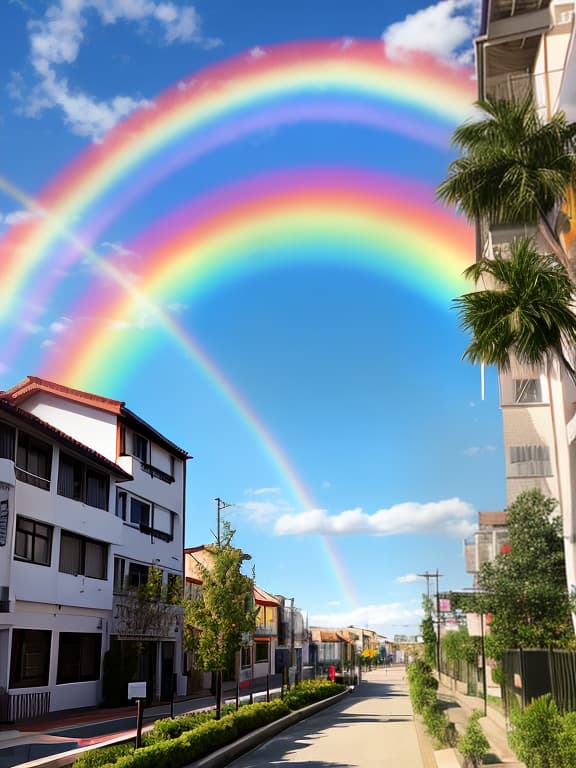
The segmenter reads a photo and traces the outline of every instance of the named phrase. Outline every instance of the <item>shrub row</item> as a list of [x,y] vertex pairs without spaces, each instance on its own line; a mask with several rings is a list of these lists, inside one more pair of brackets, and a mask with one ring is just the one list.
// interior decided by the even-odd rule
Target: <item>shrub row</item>
[[456,747],[464,757],[467,765],[477,768],[482,765],[483,759],[489,749],[489,743],[478,721],[481,716],[481,712],[473,712],[470,717],[464,734],[459,737],[454,725],[441,708],[437,698],[438,682],[432,673],[432,668],[428,663],[420,659],[416,659],[413,663],[409,664],[407,671],[411,701],[415,712],[422,715],[423,721],[427,731],[439,747]]
[[85,752],[74,763],[75,768],[178,768],[201,758],[251,732],[283,717],[292,711],[342,692],[346,686],[322,680],[302,682],[286,693],[285,698],[243,706],[237,711],[230,707],[225,708],[221,719],[216,721],[214,711],[193,713],[172,719],[168,718],[156,722],[153,729],[143,737],[143,746],[135,751],[133,744],[123,744]]
[[548,694],[533,700],[523,711],[516,711],[512,716],[512,722],[514,729],[509,735],[510,744],[520,760],[526,764],[526,768],[573,768],[576,764],[576,711],[561,715],[553,699]]

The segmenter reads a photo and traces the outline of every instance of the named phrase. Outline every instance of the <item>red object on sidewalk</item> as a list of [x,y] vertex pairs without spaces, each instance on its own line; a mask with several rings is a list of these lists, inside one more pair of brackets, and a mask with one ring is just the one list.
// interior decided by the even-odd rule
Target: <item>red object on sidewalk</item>
[[331,665],[329,668],[329,677],[330,681],[334,682],[335,678],[335,666]]

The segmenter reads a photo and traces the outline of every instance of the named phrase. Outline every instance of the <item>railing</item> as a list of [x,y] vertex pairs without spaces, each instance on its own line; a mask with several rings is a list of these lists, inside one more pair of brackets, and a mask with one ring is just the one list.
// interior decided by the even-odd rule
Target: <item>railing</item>
[[50,490],[50,480],[44,477],[39,476],[21,468],[15,466],[15,473],[16,479],[44,490]]
[[34,719],[46,715],[50,710],[50,691],[42,692],[16,694],[6,693],[0,694],[0,722],[12,722]]
[[142,470],[151,476],[159,479],[165,482],[170,484],[174,482],[175,478],[170,474],[148,463],[141,462],[141,466]]

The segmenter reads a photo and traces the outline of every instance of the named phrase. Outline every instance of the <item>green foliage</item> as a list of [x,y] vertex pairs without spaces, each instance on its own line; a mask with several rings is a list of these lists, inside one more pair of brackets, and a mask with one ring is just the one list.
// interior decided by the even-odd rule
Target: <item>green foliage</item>
[[[528,224],[546,220],[547,216],[564,197],[567,187],[576,180],[576,124],[567,122],[565,114],[559,110],[546,124],[540,118],[531,95],[521,100],[487,99],[477,102],[479,120],[462,124],[454,133],[453,142],[462,155],[450,164],[447,178],[438,188],[438,197],[449,205],[456,206],[470,219],[485,218],[492,224]],[[555,233],[549,232],[550,237],[555,239]]]
[[555,513],[556,501],[546,497],[537,488],[520,494],[508,510],[508,525],[510,540],[510,551],[483,565],[479,576],[480,586],[486,594],[492,616],[489,636],[490,656],[498,659],[502,651],[513,648],[571,647],[574,643],[569,600],[565,579],[564,556],[561,518]]
[[441,648],[444,656],[447,660],[452,662],[463,661],[470,663],[475,663],[481,650],[480,645],[480,638],[470,636],[466,627],[460,627],[455,631],[447,632],[441,640]]
[[571,768],[576,765],[576,712],[568,712],[563,717],[563,727],[560,736],[560,746],[561,768]]
[[420,627],[424,645],[424,660],[431,666],[435,666],[436,660],[436,636],[432,614],[432,601],[427,596],[423,596],[423,601],[424,617],[421,623]]
[[333,683],[327,680],[318,679],[314,680],[303,681],[294,686],[284,694],[283,699],[284,703],[292,710],[296,710],[320,700],[333,696],[346,690],[346,686],[338,683]]
[[522,712],[515,714],[513,721],[514,729],[510,735],[510,742],[519,759],[526,763],[526,768],[560,768],[562,764],[561,742],[562,742],[563,721],[556,704],[548,694],[533,700]]
[[213,555],[212,563],[209,568],[201,568],[202,582],[202,592],[199,599],[184,601],[185,622],[188,629],[186,639],[188,649],[193,651],[200,667],[205,670],[223,671],[232,667],[235,653],[240,647],[243,633],[253,632],[255,628],[256,611],[253,605],[253,580],[241,572],[241,566],[246,557],[241,550],[232,546],[234,532],[226,521],[220,543],[209,548]]
[[434,704],[437,697],[438,682],[433,675],[431,666],[426,662],[417,657],[407,668],[407,676],[409,684],[411,702],[414,710],[417,714],[422,714],[426,708]]
[[438,702],[434,701],[435,702],[425,707],[422,713],[424,724],[428,733],[436,742],[440,748],[454,745],[456,741],[456,734],[454,725],[449,720],[446,714],[441,708]]
[[[141,748],[135,751],[133,744],[120,745],[89,751],[77,758],[74,764],[77,768],[151,768],[180,768],[230,743],[244,735],[279,719],[290,713],[290,709],[284,701],[277,699],[270,702],[261,702],[243,707],[239,710],[230,712],[219,720],[214,720],[214,712],[190,714],[173,720],[169,719],[156,723],[154,729],[146,735]],[[180,726],[191,726],[188,730],[180,730]],[[169,733],[178,734],[174,737]]]
[[454,299],[462,328],[471,334],[472,339],[462,356],[471,362],[497,366],[502,371],[510,370],[512,358],[531,366],[544,366],[552,356],[556,357],[574,379],[575,374],[573,366],[564,354],[563,347],[573,347],[576,342],[576,318],[572,306],[572,282],[566,270],[553,255],[540,255],[531,239],[523,237],[514,239],[510,246],[510,255],[495,254],[494,258],[482,258],[467,269],[464,275],[483,287]]
[[467,765],[471,768],[480,768],[483,762],[484,757],[489,751],[490,745],[478,721],[482,715],[478,710],[470,714],[464,734],[457,740],[457,748],[464,757]]

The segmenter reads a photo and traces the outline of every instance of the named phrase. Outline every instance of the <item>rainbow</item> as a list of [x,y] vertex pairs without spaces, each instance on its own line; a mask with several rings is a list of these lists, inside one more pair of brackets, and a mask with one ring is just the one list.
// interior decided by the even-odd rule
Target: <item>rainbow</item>
[[[36,209],[48,215],[12,228],[0,245],[0,257],[3,263],[1,317],[8,318],[18,300],[29,296],[33,276],[51,255],[64,230],[85,231],[90,238],[147,188],[156,183],[166,173],[212,149],[266,125],[310,119],[361,122],[401,132],[416,139],[447,144],[447,132],[468,115],[474,88],[461,69],[449,67],[429,58],[416,58],[408,64],[387,58],[381,41],[355,41],[351,44],[330,40],[317,42],[297,42],[270,48],[260,59],[244,55],[210,67],[156,97],[152,108],[140,110],[68,166],[36,199]],[[76,249],[58,258],[71,260],[79,255]],[[48,283],[44,270],[39,281],[45,293]]]
[[[224,281],[258,270],[274,268],[283,264],[344,262],[404,283],[442,310],[448,308],[451,298],[464,289],[462,274],[473,252],[472,232],[467,224],[433,203],[433,190],[396,178],[350,169],[318,168],[264,175],[226,188],[198,202],[184,206],[145,232],[130,245],[145,268],[138,281],[138,292],[128,297],[122,283],[81,297],[69,316],[90,318],[77,324],[77,332],[46,361],[45,374],[73,387],[102,386],[114,364],[114,355],[123,356],[126,339],[122,329],[131,329],[142,306],[142,296],[154,307],[184,301],[189,304]],[[178,334],[184,347],[189,343],[182,328]],[[197,358],[197,348],[187,351]],[[146,343],[146,334],[139,341]]]

